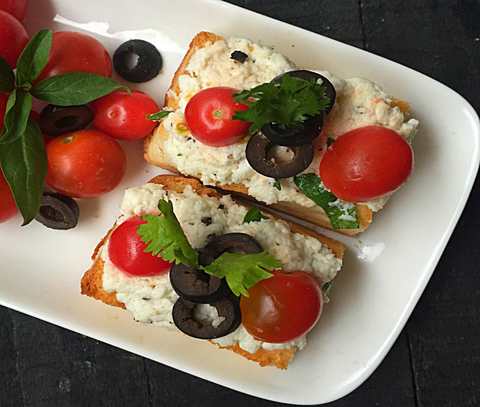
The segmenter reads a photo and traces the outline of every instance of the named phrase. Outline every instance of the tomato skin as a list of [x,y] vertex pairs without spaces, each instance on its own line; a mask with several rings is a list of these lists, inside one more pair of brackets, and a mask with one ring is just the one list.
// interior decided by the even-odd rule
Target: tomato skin
[[148,115],[158,112],[160,109],[156,102],[150,97],[143,92],[133,91],[130,95],[128,92],[118,91],[97,100],[92,105],[95,111],[95,116],[93,126],[115,138],[132,140],[141,139],[145,137],[151,133],[157,124],[147,118]]
[[169,271],[171,264],[161,258],[145,252],[146,245],[141,239],[137,232],[138,227],[142,224],[147,223],[138,216],[135,216],[128,219],[120,225],[113,231],[109,242],[108,251],[109,257],[113,264],[123,272],[132,276],[151,276],[163,274]]
[[202,90],[192,97],[188,103],[185,110],[185,118],[188,126],[193,136],[198,140],[204,144],[217,147],[226,146],[236,143],[244,137],[250,127],[250,123],[232,119],[235,112],[247,110],[248,106],[234,101],[233,95],[238,91],[227,87],[214,87]]
[[24,19],[26,13],[27,7],[27,0],[0,0],[0,9],[12,15],[20,21]]
[[112,76],[112,62],[107,50],[98,40],[91,36],[75,32],[61,31],[53,33],[52,46],[48,63],[40,75],[37,82],[47,78],[72,72],[83,72],[92,73],[108,77]]
[[273,277],[259,282],[249,290],[249,297],[242,297],[240,303],[242,315],[242,322],[248,332],[257,339],[263,341],[271,343],[281,343],[291,341],[308,332],[315,325],[319,318],[323,307],[323,297],[319,286],[313,276],[305,272],[290,272],[274,271]]
[[327,150],[320,164],[320,177],[327,188],[340,199],[351,202],[364,202],[379,197],[395,190],[405,182],[413,169],[413,151],[410,145],[397,133],[393,130],[378,126],[368,126],[350,131],[338,138]]
[[90,198],[99,196],[112,190],[121,182],[126,170],[126,156],[120,145],[113,139],[103,133],[96,130],[82,130],[52,139],[46,145],[48,164],[48,170],[46,181],[48,185],[59,192],[72,197],[83,198]]
[[29,38],[27,32],[23,26],[16,18],[4,11],[0,10],[0,55],[12,68],[16,68],[17,59],[28,42]]
[[17,209],[16,204],[9,186],[3,175],[2,171],[0,169],[0,223],[4,222],[13,217],[17,213]]

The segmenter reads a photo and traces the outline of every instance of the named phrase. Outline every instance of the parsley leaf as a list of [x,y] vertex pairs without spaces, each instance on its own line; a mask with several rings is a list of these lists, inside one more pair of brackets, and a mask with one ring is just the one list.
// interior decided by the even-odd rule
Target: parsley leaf
[[266,252],[251,254],[231,253],[224,253],[209,265],[201,268],[207,273],[219,278],[225,278],[228,285],[232,292],[238,296],[243,295],[248,297],[248,289],[262,280],[270,278],[272,274],[268,272],[280,268],[282,263]]
[[332,101],[326,96],[325,87],[314,80],[310,81],[288,75],[284,75],[280,81],[262,84],[250,90],[246,90],[238,93],[234,96],[236,101],[247,105],[250,109],[243,111],[237,111],[234,116],[234,119],[250,122],[252,123],[249,130],[250,134],[254,134],[265,125],[271,123],[275,123],[287,127],[291,127],[297,125],[327,109]]
[[147,119],[153,121],[160,121],[167,117],[170,114],[174,112],[172,111],[163,110],[156,113],[151,114],[147,115]]
[[273,182],[273,186],[278,190],[281,190],[282,188],[281,183],[279,179],[276,179],[274,183]]
[[166,261],[185,264],[194,267],[198,266],[198,254],[191,246],[181,227],[174,213],[172,202],[160,199],[158,207],[162,215],[158,216],[150,215],[145,215],[143,218],[147,223],[140,225],[137,231],[142,240],[147,246],[145,252],[150,253],[156,256],[160,256]]
[[268,219],[261,212],[258,208],[254,207],[252,207],[247,213],[244,218],[243,223],[257,222],[262,220],[263,219]]

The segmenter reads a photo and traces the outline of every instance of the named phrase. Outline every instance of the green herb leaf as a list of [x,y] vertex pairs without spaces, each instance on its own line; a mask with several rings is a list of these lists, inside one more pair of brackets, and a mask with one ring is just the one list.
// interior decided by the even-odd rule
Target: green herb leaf
[[18,59],[17,65],[16,80],[17,86],[24,86],[27,84],[31,85],[31,84],[41,73],[47,64],[52,43],[52,30],[42,30],[37,33],[29,42]]
[[260,281],[271,277],[273,275],[269,271],[281,268],[281,263],[271,255],[265,252],[250,254],[233,253],[225,252],[209,265],[201,268],[207,273],[219,278],[225,278],[228,285],[233,293],[238,296],[241,295],[248,296],[248,289],[255,285]]
[[147,244],[146,252],[162,258],[166,261],[185,264],[194,267],[198,266],[198,253],[193,249],[184,233],[180,224],[174,213],[171,201],[160,200],[158,206],[161,216],[147,215],[142,218],[147,222],[139,226],[137,232],[145,244]]
[[243,223],[257,222],[262,220],[263,219],[268,219],[261,212],[257,207],[252,207],[247,213],[244,218]]
[[281,188],[281,183],[279,179],[276,179],[274,183],[273,182],[273,186],[278,190],[281,190],[282,186]]
[[21,137],[14,142],[3,145],[0,149],[0,165],[3,171],[5,178],[10,186],[18,208],[24,219],[23,225],[30,223],[35,217],[39,210],[41,198],[43,193],[44,180],[47,170],[47,162],[43,139],[38,125],[29,119],[25,130]]
[[160,121],[167,117],[170,114],[174,112],[172,111],[163,110],[156,113],[148,115],[147,118],[148,120],[155,121]]
[[0,92],[9,92],[13,90],[15,82],[15,78],[14,73],[10,66],[9,65],[1,56],[0,58]]
[[309,198],[322,208],[326,213],[334,229],[354,229],[359,228],[356,206],[350,203],[340,201],[335,195],[325,189],[325,188],[319,177],[315,174],[311,173],[312,174],[304,174],[294,177],[294,181],[298,188]]
[[7,104],[4,120],[4,130],[3,134],[0,138],[0,145],[16,142],[22,137],[25,132],[32,107],[32,96],[27,92],[17,89],[10,94]]
[[235,112],[234,119],[250,122],[252,123],[249,130],[250,134],[254,134],[264,126],[269,123],[275,123],[287,127],[291,127],[297,125],[327,109],[331,103],[330,99],[326,96],[325,87],[314,80],[310,81],[288,75],[284,75],[280,81],[262,84],[250,90],[246,90],[236,94],[235,101],[246,104],[249,108],[248,110]]
[[41,81],[32,88],[32,94],[37,98],[52,104],[59,106],[75,106],[89,103],[114,91],[122,89],[129,89],[112,79],[91,73],[76,72],[55,76]]

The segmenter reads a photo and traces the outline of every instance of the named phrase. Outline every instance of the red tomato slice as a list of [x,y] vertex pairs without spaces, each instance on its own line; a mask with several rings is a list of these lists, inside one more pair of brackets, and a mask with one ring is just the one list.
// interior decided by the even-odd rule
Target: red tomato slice
[[4,11],[0,10],[0,55],[12,68],[16,67],[17,60],[20,54],[27,43],[29,38],[27,32],[23,26],[16,18]]
[[134,276],[151,276],[163,274],[169,271],[171,264],[159,257],[154,256],[149,253],[145,253],[146,245],[141,239],[137,232],[139,226],[145,223],[138,215],[129,219],[124,222],[114,230],[110,238],[108,249],[109,258],[115,266],[125,273]]
[[234,89],[226,87],[213,87],[198,92],[188,103],[185,110],[185,119],[192,134],[195,138],[204,144],[217,147],[225,146],[233,144],[237,142],[244,137],[248,130],[250,123],[232,119],[233,115],[238,111],[243,111],[249,109],[246,105],[239,103],[234,100],[233,96],[237,91]]
[[413,170],[413,151],[410,145],[397,133],[393,130],[378,126],[368,126],[353,130],[339,137],[327,150],[320,164],[320,177],[327,188],[340,199],[351,202],[364,202],[379,197],[395,190],[404,183]]
[[271,343],[281,343],[293,340],[310,331],[319,319],[323,305],[323,297],[319,286],[315,279],[307,272],[274,272],[273,277],[261,281],[249,290],[249,297],[242,297],[240,302],[242,317],[242,322],[248,332],[257,339],[263,341]]

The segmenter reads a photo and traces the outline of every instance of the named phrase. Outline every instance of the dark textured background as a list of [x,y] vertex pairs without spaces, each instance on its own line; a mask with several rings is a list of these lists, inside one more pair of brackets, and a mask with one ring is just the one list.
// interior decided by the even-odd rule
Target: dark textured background
[[[218,406],[272,406],[277,405],[226,389],[24,315],[0,307],[0,406]],[[365,384],[345,398],[329,405],[336,407],[388,406],[397,407],[467,407],[480,406],[480,251],[477,239],[480,228],[480,190],[477,182],[468,205],[442,258],[423,296],[395,345],[379,368]],[[465,96],[479,110],[480,103],[480,1],[471,0],[229,0],[231,2],[307,29],[371,51],[416,69],[446,84]]]

